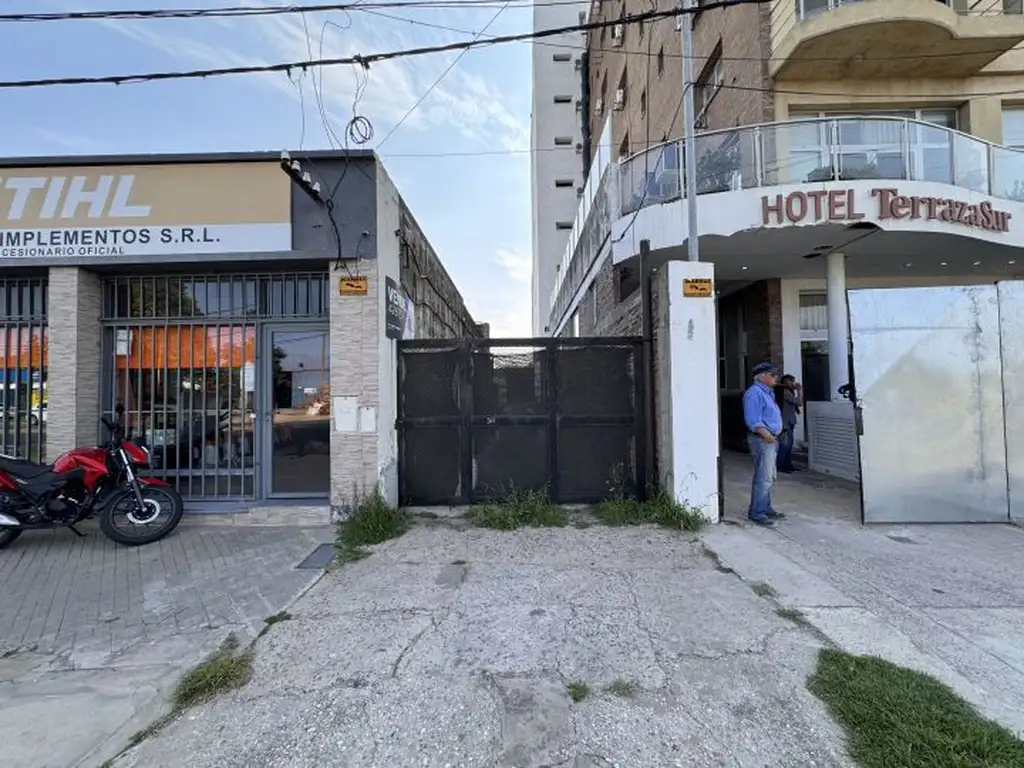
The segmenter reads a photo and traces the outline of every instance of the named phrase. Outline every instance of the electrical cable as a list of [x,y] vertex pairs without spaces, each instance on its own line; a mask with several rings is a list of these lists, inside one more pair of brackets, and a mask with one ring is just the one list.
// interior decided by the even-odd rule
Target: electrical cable
[[[111,10],[64,12],[25,12],[0,14],[0,22],[48,22],[104,20],[141,20],[255,17],[352,10],[356,2],[301,5],[224,6],[220,7],[134,10]],[[498,8],[501,4],[500,0],[394,0],[372,3],[373,7],[451,8]],[[528,0],[516,0],[513,8],[531,9],[535,7],[580,6],[579,0],[546,0],[535,2]],[[1008,14],[998,12],[990,13],[984,9],[974,12],[970,9],[958,11],[958,15],[992,17]],[[714,6],[703,5],[694,11],[698,13]],[[779,1],[766,0],[766,4],[778,7]],[[794,7],[785,21],[797,14]]]
[[697,9],[677,8],[639,13],[623,20],[606,20],[473,40],[332,58],[271,64],[211,68],[198,70],[170,71],[117,75],[30,79],[24,80],[0,81],[0,89],[25,88],[64,85],[109,84],[117,85],[168,80],[202,79],[218,76],[282,72],[297,69],[355,64],[366,68],[375,63],[396,59],[485,47],[506,43],[560,36],[569,33],[613,27],[624,23],[633,24],[646,21],[670,18],[744,4],[763,5],[769,0],[716,0]]
[[[410,108],[375,147],[378,151],[425,100],[440,84],[466,54],[469,48],[459,52],[456,56],[414,104]],[[508,7],[511,0],[507,0],[503,6],[496,12],[480,31],[474,34],[472,39],[476,41],[483,37],[487,30],[501,15]]]
[[[703,61],[706,57],[664,51],[654,54],[649,51],[628,49],[624,47],[604,47],[593,45],[574,45],[567,43],[553,43],[537,41],[536,45],[561,49],[606,53],[627,56],[662,56],[667,59],[680,60],[687,58]],[[973,56],[989,54],[995,55],[1009,53],[1005,47],[995,49],[953,53],[927,53],[900,55],[866,55],[862,51],[859,55],[870,61],[896,61],[940,59],[954,59],[968,55]],[[373,9],[373,5],[365,5],[353,9],[363,14],[372,15],[421,27],[474,36],[474,31],[396,15]],[[760,62],[787,61],[792,57],[735,56],[722,55],[720,61]],[[800,62],[848,62],[851,58],[850,54],[845,56],[800,56]]]

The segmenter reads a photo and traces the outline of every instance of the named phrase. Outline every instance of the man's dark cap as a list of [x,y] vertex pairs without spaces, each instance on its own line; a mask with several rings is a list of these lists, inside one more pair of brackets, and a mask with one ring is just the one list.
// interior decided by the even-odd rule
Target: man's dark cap
[[776,367],[769,363],[762,363],[755,366],[752,371],[752,376],[756,377],[756,376],[764,374],[777,374]]

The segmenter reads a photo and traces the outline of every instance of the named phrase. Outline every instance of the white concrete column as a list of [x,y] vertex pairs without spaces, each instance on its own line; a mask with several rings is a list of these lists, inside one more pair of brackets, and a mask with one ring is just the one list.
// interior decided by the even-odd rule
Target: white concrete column
[[848,315],[846,289],[845,255],[839,253],[829,253],[826,258],[826,292],[828,327],[829,369],[831,393],[831,400],[836,401],[845,400],[838,393],[838,388],[849,381],[848,356]]
[[714,264],[709,262],[671,261],[655,275],[655,318],[657,339],[655,397],[657,412],[656,426],[661,487],[671,493],[676,500],[696,510],[711,523],[718,523],[720,504],[718,473],[720,441],[716,309],[714,294]]

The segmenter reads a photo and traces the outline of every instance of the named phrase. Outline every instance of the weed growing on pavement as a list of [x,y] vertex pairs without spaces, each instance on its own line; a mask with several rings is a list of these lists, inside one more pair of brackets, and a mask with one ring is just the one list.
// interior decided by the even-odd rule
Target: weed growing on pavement
[[338,552],[335,559],[336,563],[348,563],[357,561],[369,556],[370,552],[365,547],[375,545],[401,536],[408,531],[410,524],[408,516],[402,511],[390,506],[379,491],[375,489],[371,494],[355,493],[346,519],[338,524],[336,543]]
[[631,681],[619,678],[615,680],[607,687],[606,691],[610,694],[624,698],[631,698],[636,695],[639,689],[637,685]]
[[644,501],[621,496],[607,500],[598,505],[594,511],[597,518],[606,525],[619,526],[653,524],[675,530],[698,532],[705,527],[706,521],[699,511],[675,500],[672,496],[662,490]]
[[276,624],[293,619],[293,617],[288,611],[282,611],[267,617],[264,621],[264,625],[257,636],[257,640],[262,637]]
[[204,661],[184,675],[175,688],[172,699],[174,710],[182,710],[226,692],[241,687],[250,679],[252,671],[252,651],[251,646],[240,652],[236,635],[230,634],[219,649]]
[[762,581],[751,583],[750,588],[757,596],[765,598],[774,598],[778,596],[776,590],[770,585]]
[[550,501],[546,494],[538,491],[512,491],[498,503],[478,505],[471,508],[468,517],[474,525],[485,528],[508,531],[526,527],[565,527],[568,523],[568,514],[563,508]]
[[808,627],[809,623],[805,615],[798,609],[790,607],[780,607],[776,609],[776,613],[779,617],[789,621],[801,627]]
[[823,649],[819,653],[816,671],[808,682],[808,689],[826,704],[832,715],[846,731],[850,755],[863,768],[939,768],[959,766],[1024,766],[1024,743],[1009,730],[982,716],[968,703],[947,686],[928,675],[901,667],[876,657],[856,656],[839,650]]
[[590,687],[584,682],[576,681],[569,684],[567,688],[570,696],[574,702],[579,703],[590,697]]

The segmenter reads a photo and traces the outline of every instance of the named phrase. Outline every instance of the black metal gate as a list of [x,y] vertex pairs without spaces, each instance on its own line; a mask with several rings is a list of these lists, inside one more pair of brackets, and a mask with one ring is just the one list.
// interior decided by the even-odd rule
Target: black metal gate
[[646,414],[642,367],[642,339],[628,338],[506,340],[502,339],[416,340],[399,342],[398,420],[400,502],[404,505],[468,504],[501,498],[514,491],[541,490],[558,503],[594,503],[619,492],[642,497],[646,489]]

